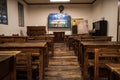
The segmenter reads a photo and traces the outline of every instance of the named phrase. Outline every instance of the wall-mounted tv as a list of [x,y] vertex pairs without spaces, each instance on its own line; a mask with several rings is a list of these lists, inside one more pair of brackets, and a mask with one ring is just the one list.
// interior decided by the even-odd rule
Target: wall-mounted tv
[[71,17],[66,13],[51,13],[50,15],[49,13],[48,20],[48,27],[51,28],[70,28],[71,26]]

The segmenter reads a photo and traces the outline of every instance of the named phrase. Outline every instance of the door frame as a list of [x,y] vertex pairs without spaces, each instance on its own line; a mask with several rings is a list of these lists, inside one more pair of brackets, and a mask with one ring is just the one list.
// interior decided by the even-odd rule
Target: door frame
[[117,20],[118,18],[117,23],[117,41],[120,41],[120,0],[118,2],[118,17]]

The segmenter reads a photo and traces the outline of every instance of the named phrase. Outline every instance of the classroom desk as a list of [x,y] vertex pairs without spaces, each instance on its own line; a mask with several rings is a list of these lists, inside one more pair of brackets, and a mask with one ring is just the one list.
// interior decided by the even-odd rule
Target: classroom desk
[[15,63],[16,65],[15,60],[16,57],[15,56],[21,52],[19,51],[0,51],[0,80],[16,80],[16,72]]
[[[29,53],[35,52],[39,52],[40,54],[40,65],[41,63],[39,72],[40,74],[39,73],[40,80],[43,80],[44,74],[44,65],[48,64],[48,60],[47,56],[48,58],[47,44],[46,42],[14,42],[16,43],[12,42],[14,43],[4,43],[0,44],[0,51],[1,51],[5,50],[3,51],[10,50],[19,50],[24,53],[27,52],[31,52]],[[31,66],[30,68],[32,69]],[[32,78],[32,75],[31,76]]]
[[8,42],[26,42],[28,38],[27,36],[0,36],[0,41],[1,43]]
[[[47,42],[48,47],[48,51],[51,51],[52,55],[51,56],[55,55],[54,54],[54,42],[51,40],[38,40],[32,39],[34,40],[31,39],[30,41],[30,39],[26,42]],[[47,64],[47,66],[48,66],[48,65]]]
[[81,57],[82,55],[81,60],[81,66],[83,70],[82,73],[83,76],[83,80],[87,80],[88,76],[88,50],[89,50],[97,48],[103,48],[108,47],[113,48],[111,47],[116,48],[120,48],[120,42],[116,42],[106,41],[81,41],[80,43],[82,48],[81,52],[82,50],[82,54]]

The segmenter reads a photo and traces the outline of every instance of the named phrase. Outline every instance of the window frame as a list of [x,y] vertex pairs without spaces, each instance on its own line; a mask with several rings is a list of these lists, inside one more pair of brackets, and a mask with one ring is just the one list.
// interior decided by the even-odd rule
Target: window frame
[[24,7],[22,3],[18,2],[18,17],[19,27],[24,27]]
[[0,24],[4,24],[8,25],[8,19],[7,6],[7,0],[0,0]]

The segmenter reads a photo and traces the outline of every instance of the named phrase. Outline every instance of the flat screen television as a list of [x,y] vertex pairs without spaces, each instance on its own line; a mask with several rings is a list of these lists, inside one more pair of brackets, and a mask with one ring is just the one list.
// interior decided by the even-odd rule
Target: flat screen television
[[51,28],[70,28],[71,26],[71,18],[68,14],[64,13],[51,13],[50,15],[49,13],[48,20],[48,27]]

